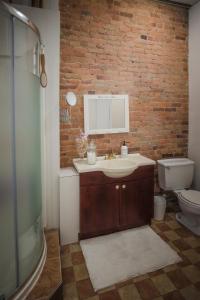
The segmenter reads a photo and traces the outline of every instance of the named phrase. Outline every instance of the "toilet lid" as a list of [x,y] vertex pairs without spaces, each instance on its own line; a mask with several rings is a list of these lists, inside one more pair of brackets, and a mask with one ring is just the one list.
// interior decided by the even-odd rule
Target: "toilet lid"
[[182,199],[190,202],[193,204],[200,205],[200,191],[192,190],[182,190],[179,194]]

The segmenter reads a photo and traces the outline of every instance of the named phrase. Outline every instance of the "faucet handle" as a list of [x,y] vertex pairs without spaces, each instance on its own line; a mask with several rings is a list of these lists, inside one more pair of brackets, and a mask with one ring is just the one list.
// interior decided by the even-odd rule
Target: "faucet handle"
[[111,150],[111,154],[110,155],[112,159],[116,158],[116,154],[117,153],[113,152],[113,147]]
[[116,156],[116,153],[114,152],[113,151],[112,156],[115,160]]

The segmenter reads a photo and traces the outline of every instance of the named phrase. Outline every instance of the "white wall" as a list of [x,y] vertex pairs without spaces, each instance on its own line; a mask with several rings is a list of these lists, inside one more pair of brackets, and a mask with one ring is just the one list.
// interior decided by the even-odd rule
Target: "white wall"
[[200,191],[200,2],[199,2],[189,10],[189,16],[189,157],[195,161],[195,170],[194,187]]
[[59,0],[43,0],[43,7],[47,9],[52,9],[59,10]]
[[19,5],[15,7],[21,11],[36,24],[40,31],[42,40],[45,46],[46,68],[48,79],[48,83],[47,88],[42,90],[43,98],[41,101],[43,101],[43,120],[44,128],[43,138],[44,158],[43,156],[44,166],[43,199],[43,213],[44,225],[48,228],[54,228],[59,226],[59,182],[58,177],[60,168],[59,155],[59,71],[60,49],[60,16],[59,11],[48,9],[43,9],[21,6]]

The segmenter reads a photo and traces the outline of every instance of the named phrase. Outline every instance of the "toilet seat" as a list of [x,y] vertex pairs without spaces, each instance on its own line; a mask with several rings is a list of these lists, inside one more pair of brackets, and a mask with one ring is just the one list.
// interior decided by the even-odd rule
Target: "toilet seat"
[[189,203],[193,205],[200,206],[200,191],[192,190],[180,190],[182,191],[177,191],[177,194],[180,200],[182,199],[184,201]]
[[177,221],[193,232],[195,234],[199,236],[200,236],[200,191],[190,190],[176,190],[175,193],[177,195],[180,208],[181,208],[181,212],[176,213],[176,217]]

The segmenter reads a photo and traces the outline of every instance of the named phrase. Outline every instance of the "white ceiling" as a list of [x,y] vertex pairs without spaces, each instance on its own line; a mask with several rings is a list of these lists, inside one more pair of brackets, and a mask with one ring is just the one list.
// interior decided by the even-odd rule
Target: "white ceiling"
[[200,1],[198,0],[172,0],[172,2],[177,2],[186,4],[190,5],[194,5],[195,4]]

